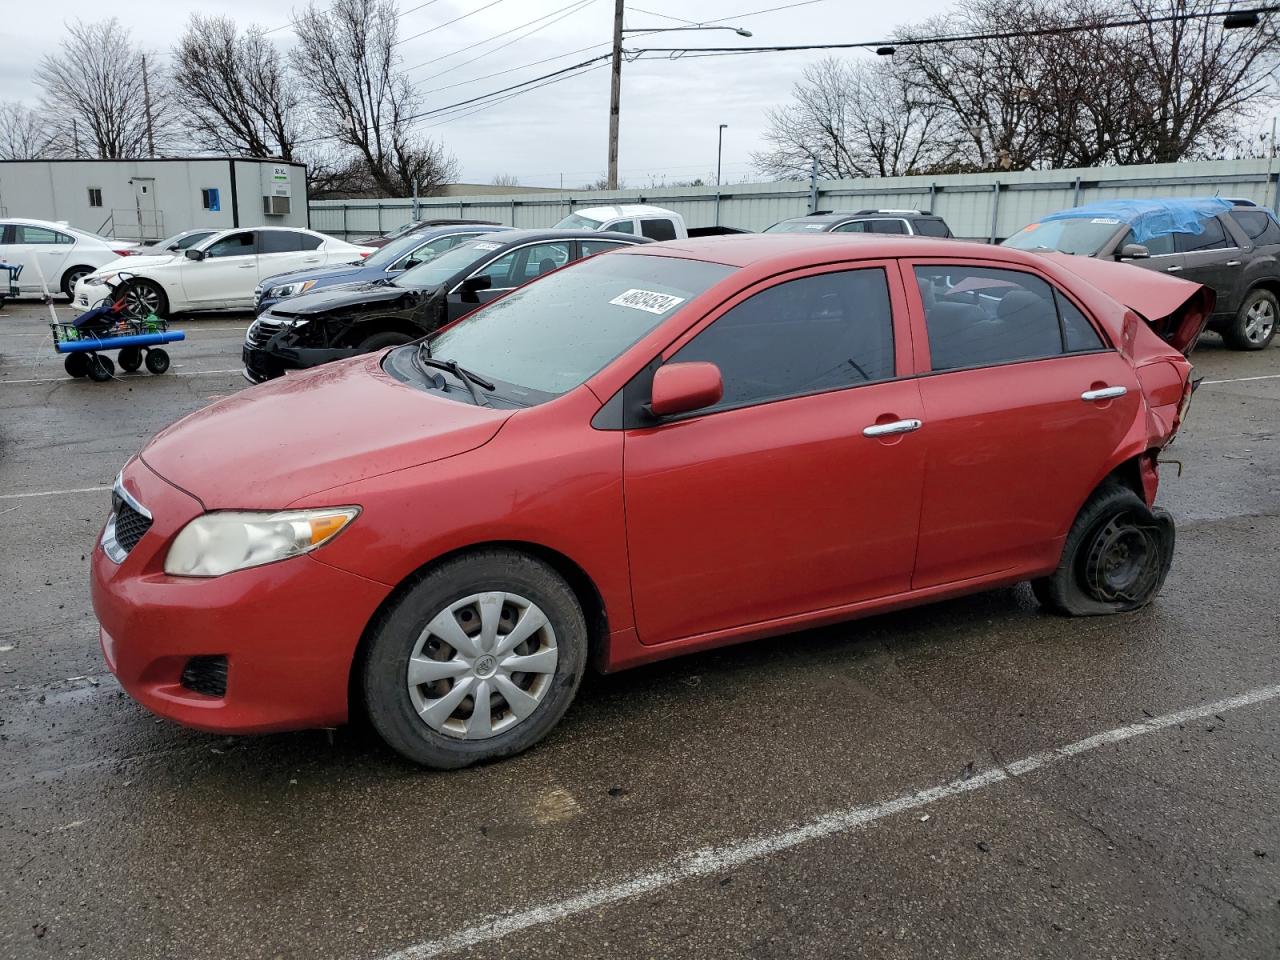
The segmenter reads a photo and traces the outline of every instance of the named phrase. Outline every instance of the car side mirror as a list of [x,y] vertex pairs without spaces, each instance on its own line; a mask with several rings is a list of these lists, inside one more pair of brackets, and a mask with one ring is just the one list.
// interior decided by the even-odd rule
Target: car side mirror
[[492,286],[492,277],[488,275],[480,275],[466,278],[460,286],[459,290],[464,300],[469,299],[473,302],[477,293],[481,291],[490,289]]
[[1150,257],[1149,249],[1144,245],[1136,243],[1123,244],[1117,255],[1119,259],[1145,259]]
[[195,261],[200,261],[205,259],[205,251],[198,249],[188,248],[185,252],[186,258]]
[[723,383],[720,370],[716,364],[708,362],[677,362],[663,365],[654,373],[649,410],[654,416],[663,417],[695,411],[718,403],[723,398]]

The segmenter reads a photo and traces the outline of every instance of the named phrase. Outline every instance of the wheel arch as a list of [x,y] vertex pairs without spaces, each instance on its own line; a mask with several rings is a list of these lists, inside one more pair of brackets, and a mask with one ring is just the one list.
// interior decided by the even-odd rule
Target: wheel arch
[[416,568],[395,585],[371,616],[362,633],[351,660],[348,681],[348,716],[363,711],[360,676],[366,654],[374,631],[383,619],[409,590],[442,564],[466,555],[491,550],[507,550],[525,554],[546,564],[566,581],[582,608],[588,631],[587,664],[596,663],[608,636],[608,620],[603,598],[594,581],[581,565],[564,553],[536,542],[519,540],[492,540],[468,544],[435,557]]
[[407,318],[392,316],[374,316],[355,320],[342,334],[342,343],[349,345],[355,345],[369,337],[388,332],[401,333],[416,339],[423,336],[425,331]]
[[95,272],[98,268],[86,263],[76,263],[66,268],[61,275],[58,282],[58,288],[70,295],[74,293],[73,289],[68,285],[68,281],[71,275],[79,271]]

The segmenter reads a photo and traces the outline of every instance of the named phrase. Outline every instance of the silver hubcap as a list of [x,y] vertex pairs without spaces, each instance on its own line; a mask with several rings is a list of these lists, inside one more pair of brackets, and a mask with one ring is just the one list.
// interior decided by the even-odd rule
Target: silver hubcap
[[532,715],[550,690],[558,659],[555,633],[545,614],[532,601],[511,592],[478,593],[458,600],[437,614],[420,634],[408,660],[406,680],[412,704],[423,721],[435,731],[460,739],[484,739],[503,733]]
[[1248,309],[1246,313],[1244,331],[1245,335],[1251,342],[1258,343],[1265,341],[1271,334],[1275,324],[1275,311],[1270,301],[1260,300]]

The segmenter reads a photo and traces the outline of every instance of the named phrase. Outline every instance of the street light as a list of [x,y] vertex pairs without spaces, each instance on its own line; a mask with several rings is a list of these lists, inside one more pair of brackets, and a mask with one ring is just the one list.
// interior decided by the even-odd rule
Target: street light
[[622,41],[625,33],[650,33],[708,30],[728,30],[748,39],[753,35],[750,31],[740,27],[708,25],[693,25],[676,27],[636,28],[623,29],[624,0],[615,0],[609,129],[607,189],[614,190],[618,189],[618,154],[622,52]]
[[729,126],[721,122],[718,129],[717,167],[716,170],[716,186],[719,187],[721,183],[721,166],[723,135],[723,131]]

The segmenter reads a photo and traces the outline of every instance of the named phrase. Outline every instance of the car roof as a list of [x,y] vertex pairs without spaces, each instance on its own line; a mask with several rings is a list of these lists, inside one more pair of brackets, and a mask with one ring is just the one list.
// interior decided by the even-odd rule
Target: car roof
[[831,211],[784,219],[778,222],[796,222],[833,223],[853,219],[867,220],[886,219],[930,219],[941,220],[940,216],[930,213],[923,213],[916,211]]
[[616,255],[657,255],[706,261],[742,268],[773,262],[782,270],[843,260],[895,258],[945,258],[988,259],[1010,264],[1033,266],[1041,262],[1035,254],[1015,249],[952,239],[887,234],[825,233],[817,234],[759,233],[707,237],[663,242],[641,249],[618,251]]
[[619,217],[652,215],[671,216],[673,211],[655,206],[644,204],[621,204],[573,209],[572,213],[602,220]]
[[476,239],[484,239],[490,236],[494,237],[494,241],[506,245],[514,245],[532,241],[545,240],[551,241],[580,239],[585,240],[613,239],[642,244],[649,239],[634,234],[612,231],[598,231],[575,229],[506,229],[490,234],[484,234]]

